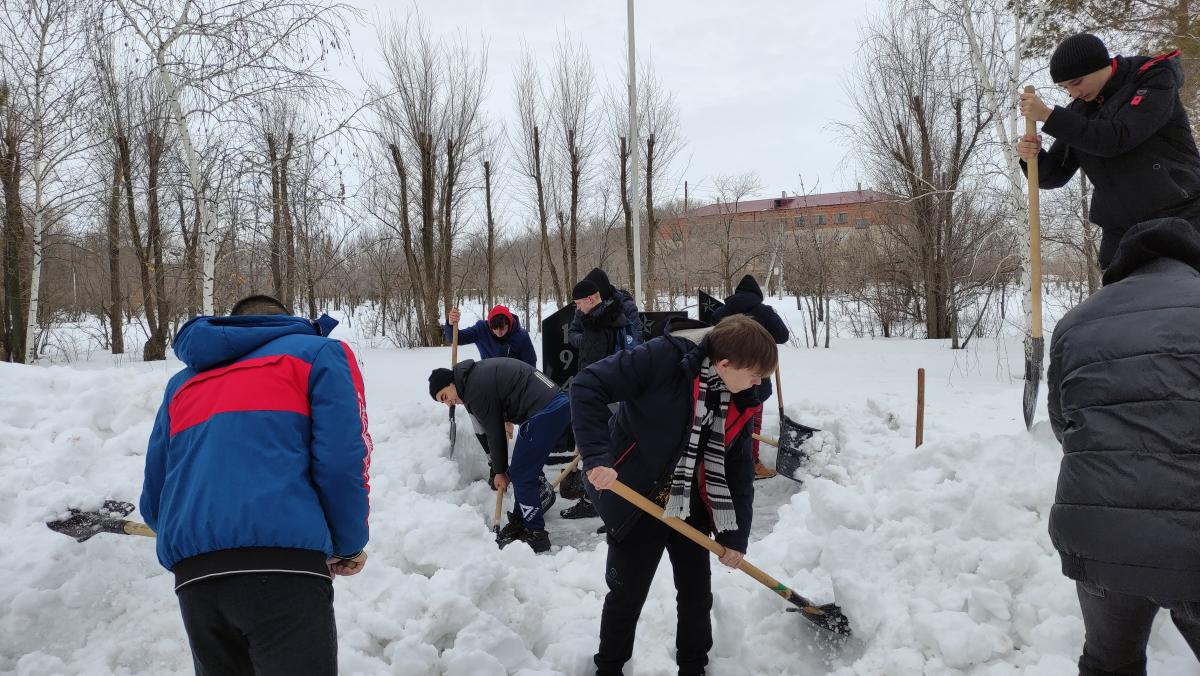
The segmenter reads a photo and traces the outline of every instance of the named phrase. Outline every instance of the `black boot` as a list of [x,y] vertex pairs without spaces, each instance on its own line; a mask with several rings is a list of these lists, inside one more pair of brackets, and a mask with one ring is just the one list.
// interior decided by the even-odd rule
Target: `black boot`
[[548,551],[551,547],[551,543],[546,530],[542,529],[524,529],[521,534],[514,538],[506,541],[502,541],[500,545],[501,548],[516,541],[522,541],[529,545],[535,553],[543,553]]
[[499,532],[497,536],[497,541],[501,547],[516,539],[520,538],[526,530],[523,520],[516,511],[508,513],[508,522]]
[[577,469],[568,474],[559,485],[559,492],[564,499],[571,500],[577,500],[586,498],[586,493],[583,485],[582,472]]
[[571,519],[592,518],[598,516],[591,502],[585,498],[578,501],[574,506],[560,511],[560,515],[564,518]]

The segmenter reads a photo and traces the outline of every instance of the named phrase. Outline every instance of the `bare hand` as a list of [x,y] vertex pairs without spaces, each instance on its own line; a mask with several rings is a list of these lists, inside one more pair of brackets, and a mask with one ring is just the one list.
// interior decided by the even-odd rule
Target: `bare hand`
[[343,559],[335,557],[328,559],[327,562],[331,576],[351,576],[360,572],[365,566],[367,558],[367,552],[364,550],[352,559]]
[[744,558],[744,553],[726,547],[724,554],[719,557],[720,562],[730,568],[738,568]]
[[505,422],[505,429],[508,440],[513,440],[514,425],[510,422]]
[[610,489],[619,476],[613,468],[605,466],[598,466],[587,471],[588,479],[597,490],[606,490]]
[[461,315],[459,310],[456,306],[449,311],[448,316],[448,323],[452,326],[456,325],[459,323]]
[[1042,137],[1040,134],[1036,136],[1026,135],[1021,137],[1018,142],[1016,147],[1018,156],[1028,162],[1036,160],[1042,148]]
[[495,474],[493,478],[493,487],[498,491],[505,491],[510,483],[506,473]]
[[1052,109],[1044,103],[1040,97],[1035,93],[1030,93],[1022,92],[1020,96],[1019,109],[1022,116],[1033,119],[1040,122],[1045,122],[1050,116]]

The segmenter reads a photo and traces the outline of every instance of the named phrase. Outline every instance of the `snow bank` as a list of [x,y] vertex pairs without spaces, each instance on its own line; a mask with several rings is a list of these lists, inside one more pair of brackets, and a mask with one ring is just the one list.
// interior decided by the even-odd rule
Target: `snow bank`
[[[991,675],[1071,673],[1083,637],[1073,585],[1063,577],[1045,531],[1060,453],[1044,421],[1027,434],[1020,418],[1021,383],[1010,382],[1006,355],[1020,356],[1019,344],[977,341],[969,353],[952,353],[941,342],[836,340],[833,350],[787,350],[784,356],[784,389],[789,417],[822,429],[813,442],[819,449],[804,488],[782,478],[757,483],[755,532],[748,559],[817,602],[837,601],[854,623],[855,640],[840,646],[824,643],[810,625],[747,576],[714,565],[714,674]],[[541,557],[519,544],[498,552],[490,529],[493,494],[484,484],[484,460],[464,420],[452,458],[446,443],[447,411],[427,399],[425,376],[449,357],[445,349],[399,351],[361,347],[375,448],[373,470],[371,559],[361,576],[336,580],[341,672],[348,674],[588,674],[597,640],[606,545],[593,531],[598,522],[565,522],[554,513],[547,523],[556,547]],[[6,545],[0,557],[8,578],[0,590],[0,674],[189,674],[190,659],[169,576],[155,561],[152,541],[102,534],[80,545],[42,525],[71,507],[96,508],[104,499],[138,500],[146,438],[165,383],[178,363],[34,368],[0,365],[0,534]],[[660,570],[642,616],[634,664],[627,674],[673,674],[674,594],[668,570]],[[1200,668],[1169,622],[1160,622],[1151,640],[1151,673],[1196,676]],[[926,444],[912,448],[916,367],[928,370]],[[773,435],[777,422],[773,401],[767,408],[765,430]]]

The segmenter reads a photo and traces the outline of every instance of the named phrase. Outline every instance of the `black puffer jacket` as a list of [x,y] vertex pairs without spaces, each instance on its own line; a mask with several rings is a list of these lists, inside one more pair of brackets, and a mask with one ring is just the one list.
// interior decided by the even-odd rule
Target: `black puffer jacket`
[[1129,229],[1104,277],[1106,286],[1065,315],[1052,336],[1048,382],[1049,411],[1052,427],[1064,450],[1049,530],[1067,576],[1122,593],[1152,597],[1159,600],[1200,600],[1200,271],[1200,235],[1182,219],[1158,219]]
[[594,267],[583,279],[594,282],[600,292],[602,303],[585,315],[577,309],[568,331],[568,342],[579,350],[579,370],[595,362],[621,350],[634,348],[642,342],[640,314],[633,297],[626,290],[614,288],[604,270]]
[[1160,217],[1178,216],[1200,226],[1200,157],[1178,92],[1183,76],[1177,52],[1157,57],[1115,57],[1115,71],[1097,99],[1089,103],[1078,98],[1065,108],[1056,107],[1041,130],[1056,139],[1050,148],[1039,155],[1039,184],[1044,189],[1061,187],[1081,168],[1095,186],[1089,217],[1104,230],[1098,259],[1101,267],[1108,267],[1122,234],[1134,224]]
[[521,360],[505,357],[496,357],[480,361],[464,360],[453,368],[455,386],[469,414],[479,421],[486,434],[493,472],[508,472],[508,446],[504,423],[522,424],[544,408],[562,389],[542,373]]
[[[620,480],[650,499],[669,481],[669,475],[684,452],[692,428],[696,382],[708,346],[702,335],[706,326],[693,320],[673,319],[663,336],[595,363],[577,375],[571,388],[573,427],[585,470],[602,465],[616,468]],[[733,396],[726,417],[726,476],[738,523],[738,530],[719,533],[715,539],[725,546],[745,553],[753,515],[754,469],[749,446],[753,424],[747,424],[759,405],[752,388]],[[620,542],[643,512],[611,491],[598,492],[585,480],[585,486],[610,534]],[[611,414],[607,404],[622,402],[615,415]]]

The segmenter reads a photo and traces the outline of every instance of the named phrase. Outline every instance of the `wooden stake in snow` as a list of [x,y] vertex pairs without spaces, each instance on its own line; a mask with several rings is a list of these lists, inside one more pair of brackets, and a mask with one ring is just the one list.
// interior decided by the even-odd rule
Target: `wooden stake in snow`
[[916,426],[915,447],[919,448],[923,442],[924,412],[925,414],[925,372],[924,368],[919,368],[917,372],[917,403]]

